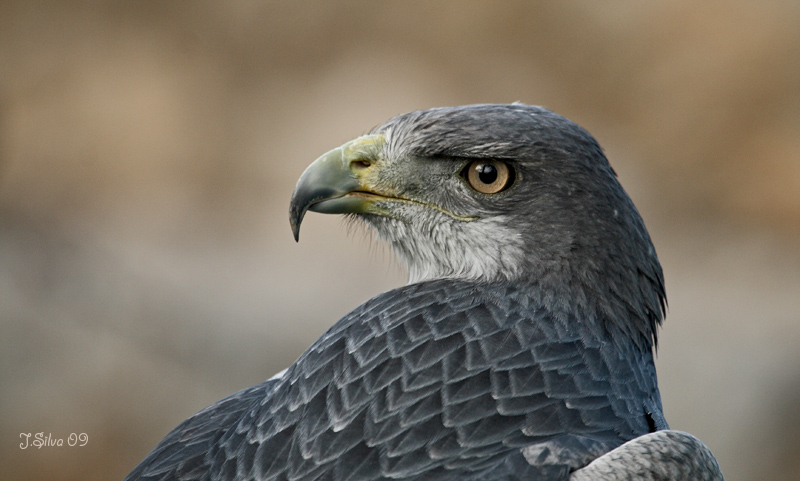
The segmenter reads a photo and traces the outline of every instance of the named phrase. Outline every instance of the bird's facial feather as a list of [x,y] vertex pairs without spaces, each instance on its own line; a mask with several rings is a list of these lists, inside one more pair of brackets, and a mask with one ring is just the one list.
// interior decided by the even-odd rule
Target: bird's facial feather
[[[516,277],[524,256],[522,235],[509,223],[502,199],[510,194],[506,191],[493,194],[482,193],[472,188],[462,174],[471,161],[466,159],[408,157],[392,157],[397,152],[385,148],[367,161],[368,165],[359,174],[363,187],[372,192],[380,192],[383,197],[373,199],[374,209],[358,216],[376,231],[379,237],[389,243],[408,270],[410,283],[439,278],[452,278],[486,280],[512,279]],[[384,145],[391,145],[391,132],[384,132],[387,139]]]

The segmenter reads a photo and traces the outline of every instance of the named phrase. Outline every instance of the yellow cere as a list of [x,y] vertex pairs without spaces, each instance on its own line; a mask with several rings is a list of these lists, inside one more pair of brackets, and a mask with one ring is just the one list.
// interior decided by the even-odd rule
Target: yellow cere
[[[373,164],[379,161],[381,152],[385,143],[385,137],[382,133],[381,134],[367,135],[355,139],[345,144],[341,147],[344,158],[347,162],[355,162],[361,160],[366,161]],[[379,186],[378,169],[366,169],[355,174],[359,181],[360,187],[365,191],[389,197],[397,195],[388,185],[381,185]]]
[[356,160],[362,158],[366,160],[373,160],[377,159],[382,149],[385,142],[385,138],[383,134],[377,134],[373,135],[366,135],[355,139],[347,143],[342,146],[344,157],[347,159]]

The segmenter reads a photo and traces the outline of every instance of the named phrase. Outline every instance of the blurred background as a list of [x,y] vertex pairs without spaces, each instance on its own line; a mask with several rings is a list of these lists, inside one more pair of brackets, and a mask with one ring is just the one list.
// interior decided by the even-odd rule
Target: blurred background
[[[665,410],[672,427],[694,433],[711,447],[729,480],[800,479],[800,81],[800,3],[794,1],[554,2],[281,2],[275,1],[175,2],[40,2],[5,0],[0,5],[0,457],[5,479],[121,480],[169,430],[200,408],[283,369],[335,320],[371,296],[404,283],[406,275],[387,250],[335,216],[307,215],[300,244],[293,242],[288,222],[288,201],[299,174],[316,157],[401,112],[437,106],[515,101],[546,106],[580,123],[598,138],[649,227],[665,270],[670,308],[656,358]],[[38,433],[64,439],[65,446],[21,449],[20,433]],[[88,433],[86,447],[67,447],[69,433]]]

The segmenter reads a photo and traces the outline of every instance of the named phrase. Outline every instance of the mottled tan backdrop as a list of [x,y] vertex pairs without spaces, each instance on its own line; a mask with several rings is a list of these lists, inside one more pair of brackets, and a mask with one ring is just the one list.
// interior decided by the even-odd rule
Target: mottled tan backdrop
[[[582,124],[598,138],[647,222],[665,268],[670,308],[657,361],[666,413],[673,427],[695,433],[714,450],[729,480],[800,479],[800,46],[800,3],[793,0],[758,1],[374,2],[205,1],[49,2],[6,0],[0,4],[0,463],[4,479],[119,480],[178,422],[221,397],[267,378],[294,360],[327,326],[368,297],[404,282],[404,274],[387,251],[333,216],[308,215],[300,244],[292,240],[287,215],[288,200],[299,173],[319,155],[405,110],[456,104],[518,101],[546,106]],[[20,449],[20,434],[41,432],[66,440],[64,446]],[[88,433],[87,446],[66,446],[69,433]]]

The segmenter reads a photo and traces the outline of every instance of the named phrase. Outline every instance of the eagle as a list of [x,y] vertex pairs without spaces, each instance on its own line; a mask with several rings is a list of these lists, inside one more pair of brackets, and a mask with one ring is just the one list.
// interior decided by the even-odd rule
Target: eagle
[[401,480],[453,481],[685,479],[723,480],[718,464],[706,446],[691,434],[669,429],[663,413],[654,363],[657,331],[665,315],[666,299],[662,269],[642,218],[621,185],[598,142],[580,126],[544,108],[519,104],[485,104],[420,110],[396,116],[372,131],[320,156],[300,177],[290,202],[290,222],[296,241],[306,211],[345,215],[372,228],[408,268],[409,283],[368,300],[334,324],[288,368],[264,382],[238,392],[198,412],[169,433],[125,480],[299,480],[358,481]]

